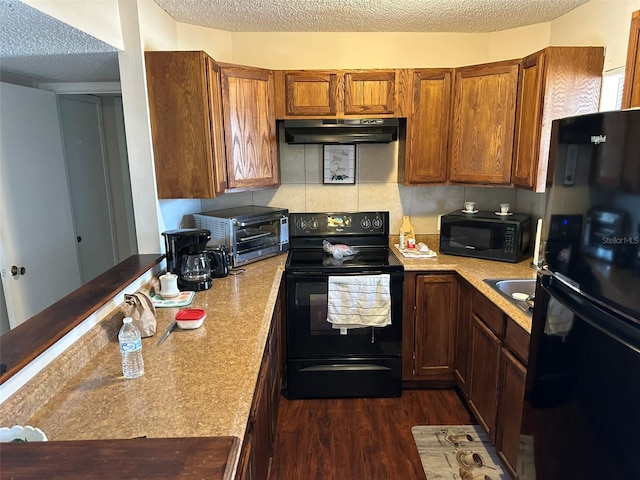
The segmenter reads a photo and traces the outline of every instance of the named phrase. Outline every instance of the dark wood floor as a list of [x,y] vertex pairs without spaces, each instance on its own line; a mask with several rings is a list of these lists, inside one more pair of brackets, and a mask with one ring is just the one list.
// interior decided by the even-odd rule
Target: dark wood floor
[[454,390],[404,390],[401,398],[363,399],[291,400],[281,397],[275,448],[270,480],[400,480],[425,479],[410,428],[415,425],[470,424],[476,423]]

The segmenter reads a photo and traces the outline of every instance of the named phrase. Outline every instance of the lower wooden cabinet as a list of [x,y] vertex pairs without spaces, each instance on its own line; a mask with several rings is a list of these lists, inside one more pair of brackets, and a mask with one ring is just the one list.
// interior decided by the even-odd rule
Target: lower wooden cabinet
[[257,382],[250,414],[244,438],[235,480],[267,480],[269,476],[275,438],[280,394],[282,382],[281,328],[283,311],[282,306],[283,291],[281,287],[280,293],[275,306],[269,334]]
[[405,302],[403,340],[403,381],[430,381],[452,386],[453,380],[457,294],[456,274],[418,274],[410,273],[405,275]]
[[471,344],[472,298],[473,288],[465,280],[458,279],[458,305],[455,350],[454,375],[457,385],[465,396],[468,396],[469,390],[469,377]]
[[515,470],[519,445],[520,423],[524,398],[524,388],[526,377],[526,363],[528,358],[529,334],[478,291],[463,280],[458,279],[459,296],[456,340],[455,377],[456,383],[476,418],[483,427],[511,473]]
[[520,431],[525,389],[526,373],[526,368],[507,348],[502,348],[500,356],[500,380],[496,448],[499,455],[514,478],[516,469],[520,438]]
[[470,372],[468,401],[471,409],[479,422],[486,431],[491,442],[495,444],[496,436],[496,427],[498,396],[499,366],[501,343],[500,339],[485,325],[483,321],[474,314],[472,321]]

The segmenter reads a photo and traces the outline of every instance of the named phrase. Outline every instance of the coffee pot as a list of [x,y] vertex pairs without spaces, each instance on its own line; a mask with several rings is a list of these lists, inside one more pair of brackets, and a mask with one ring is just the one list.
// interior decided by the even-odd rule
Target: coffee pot
[[180,263],[180,276],[185,282],[194,283],[201,283],[209,281],[211,277],[211,264],[208,256],[206,252],[196,252],[198,253],[187,254],[183,254]]
[[210,258],[206,251],[206,246],[211,237],[210,231],[206,229],[179,229],[164,232],[167,261],[167,271],[178,275],[178,288],[183,291],[200,291],[208,289],[212,286],[211,269],[211,263]]

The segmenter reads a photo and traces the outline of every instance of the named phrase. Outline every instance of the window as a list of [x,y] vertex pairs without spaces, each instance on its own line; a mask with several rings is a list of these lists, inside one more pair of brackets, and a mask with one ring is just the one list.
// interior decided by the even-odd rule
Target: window
[[602,86],[599,111],[605,111],[618,110],[621,108],[624,79],[624,73],[625,67],[623,66],[604,72]]

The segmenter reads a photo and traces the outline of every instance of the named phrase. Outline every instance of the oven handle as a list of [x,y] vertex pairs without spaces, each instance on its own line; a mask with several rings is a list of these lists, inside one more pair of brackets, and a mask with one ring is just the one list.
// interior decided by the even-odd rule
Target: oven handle
[[333,372],[340,371],[390,371],[391,368],[379,365],[371,364],[361,364],[357,365],[341,364],[335,364],[331,365],[316,365],[303,368],[298,371],[303,372],[308,372],[329,371]]

